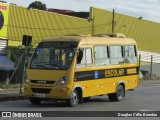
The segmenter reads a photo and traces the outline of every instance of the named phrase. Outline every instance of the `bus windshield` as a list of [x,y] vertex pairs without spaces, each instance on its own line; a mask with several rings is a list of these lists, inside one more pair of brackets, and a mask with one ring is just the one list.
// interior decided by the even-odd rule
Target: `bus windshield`
[[57,69],[61,70],[68,69],[70,66],[72,62],[75,52],[76,46],[77,48],[77,43],[75,42],[43,42],[39,44],[35,51],[31,61],[30,68],[35,69]]

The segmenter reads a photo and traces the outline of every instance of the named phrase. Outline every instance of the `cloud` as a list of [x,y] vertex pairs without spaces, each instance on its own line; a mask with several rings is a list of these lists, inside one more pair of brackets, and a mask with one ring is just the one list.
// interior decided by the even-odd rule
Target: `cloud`
[[117,2],[116,4],[116,0],[113,0],[109,3],[113,5],[111,6],[108,5],[106,8],[106,10],[108,6],[109,9],[116,9],[117,12],[119,12],[132,16],[142,16],[144,19],[151,20],[155,21],[160,22],[160,13],[159,15],[160,8],[158,3],[160,3],[159,0],[127,0],[127,2],[124,2],[124,0],[119,0],[118,4]]

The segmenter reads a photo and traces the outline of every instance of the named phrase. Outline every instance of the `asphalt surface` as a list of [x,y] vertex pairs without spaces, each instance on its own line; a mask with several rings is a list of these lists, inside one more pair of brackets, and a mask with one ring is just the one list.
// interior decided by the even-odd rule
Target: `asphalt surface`
[[[63,112],[66,111],[71,111],[70,113],[72,114],[72,110],[73,111],[77,112],[82,111],[83,115],[81,116],[85,116],[87,113],[85,111],[98,111],[99,114],[99,111],[123,111],[121,112],[126,111],[126,112],[131,111],[142,112],[148,111],[152,113],[154,111],[158,111],[160,110],[159,106],[160,102],[159,103],[160,96],[159,92],[160,88],[160,80],[150,80],[148,81],[143,81],[141,82],[139,87],[134,90],[136,91],[127,91],[126,96],[127,97],[120,102],[110,102],[106,96],[97,96],[93,98],[88,102],[83,104],[81,104],[75,107],[66,107],[64,102],[44,101],[42,104],[38,105],[33,105],[27,100],[18,100],[21,98],[17,98],[17,101],[13,101],[13,99],[12,99],[8,101],[3,100],[3,102],[0,102],[0,107],[1,105],[0,111],[4,112],[5,111],[13,112],[18,111],[18,112],[25,111],[33,112],[34,113],[40,111],[40,112],[44,118],[37,118],[38,120],[49,119],[53,119],[51,116],[46,118],[45,116],[49,116],[48,114],[49,112],[52,116],[56,115],[57,110],[61,117],[54,117],[54,120],[64,120],[62,119],[69,120],[75,119],[78,120],[84,119],[91,120],[118,120],[160,120],[159,117],[135,117],[131,118],[125,117],[97,117],[63,117],[65,116]],[[19,89],[9,89],[7,90],[0,90],[0,93],[4,93],[0,96],[5,95],[7,96],[12,95],[19,95],[23,96],[23,94],[19,94]],[[20,119],[21,120],[23,118],[19,118],[15,117],[17,118],[12,118],[10,119],[16,120]],[[8,118],[0,118],[0,119],[8,120]],[[97,112],[96,113],[95,115],[97,115]],[[28,119],[27,117],[26,120]],[[44,110],[44,114],[43,113]]]
[[[109,101],[108,96],[106,95],[100,96],[96,96],[92,97],[89,101],[82,104],[80,104],[75,107],[69,107],[67,106],[65,101],[52,101],[50,100],[46,101],[42,101],[42,103],[38,105],[35,105],[31,104],[29,100],[25,100],[9,101],[0,102],[0,112],[1,110],[5,111],[9,110],[10,111],[24,111],[22,110],[29,111],[31,110],[36,111],[160,111],[160,91],[160,85],[156,85],[158,86],[151,86],[139,87],[137,88],[133,91],[126,91],[126,97],[124,98],[119,102],[115,102]],[[97,112],[96,116],[98,114]]]
[[[91,98],[87,103],[81,104],[75,107],[67,107],[65,102],[63,101],[57,101],[59,102],[53,101],[44,101],[39,105],[33,105],[27,100],[8,101],[0,102],[0,116],[2,111],[3,113],[9,112],[11,113],[12,117],[12,119],[18,120],[18,117],[14,118],[16,114],[12,114],[13,113],[27,113],[25,112],[34,113],[41,113],[42,117],[45,119],[51,118],[55,120],[56,118],[54,117],[58,117],[57,120],[61,120],[58,118],[62,118],[66,120],[67,116],[69,115],[71,119],[81,120],[82,116],[85,119],[89,120],[93,120],[95,118],[101,120],[105,118],[104,120],[114,120],[118,119],[121,120],[125,120],[126,116],[122,117],[119,117],[119,113],[121,114],[132,113],[130,114],[136,113],[139,117],[134,117],[134,114],[132,117],[136,118],[138,120],[157,120],[155,119],[160,120],[159,118],[160,114],[160,106],[159,108],[160,102],[160,84],[155,85],[151,84],[153,85],[144,86],[136,88],[134,91],[127,91],[126,93],[126,97],[119,102],[113,102],[109,101],[108,96],[104,95],[105,96],[96,96]],[[159,117],[141,117],[140,118],[139,113],[141,114],[146,113],[154,113],[156,112],[158,116]],[[127,116],[128,120],[132,120],[132,118]],[[39,116],[37,120],[40,120]],[[5,118],[5,120],[8,120],[8,118]],[[113,116],[111,117],[106,117],[108,116]],[[75,117],[75,116],[79,116],[80,117]]]
[[[20,88],[12,88],[10,89],[0,89],[0,102],[7,101],[22,100],[28,99],[28,98],[24,96],[22,92],[20,92]],[[142,80],[144,81],[140,81],[139,87],[151,86],[155,85],[153,86],[160,85],[160,80]]]

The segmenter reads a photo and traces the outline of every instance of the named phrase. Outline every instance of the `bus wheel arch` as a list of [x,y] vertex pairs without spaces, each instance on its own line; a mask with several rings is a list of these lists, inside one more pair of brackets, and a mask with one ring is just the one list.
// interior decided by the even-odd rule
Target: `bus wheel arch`
[[66,100],[67,106],[74,107],[78,105],[78,104],[83,102],[83,101],[82,97],[83,99],[82,88],[80,87],[74,87],[70,95],[70,98]]
[[109,100],[112,101],[120,101],[124,96],[125,98],[125,86],[124,82],[119,82],[116,87],[116,92],[114,93],[108,94]]
[[75,89],[77,90],[79,98],[79,103],[83,103],[83,92],[81,87],[76,87]]
[[118,86],[120,85],[124,86],[123,87],[124,92],[123,97],[125,97],[125,85],[124,81],[123,81],[119,82],[119,83],[116,88],[117,90],[118,88]]

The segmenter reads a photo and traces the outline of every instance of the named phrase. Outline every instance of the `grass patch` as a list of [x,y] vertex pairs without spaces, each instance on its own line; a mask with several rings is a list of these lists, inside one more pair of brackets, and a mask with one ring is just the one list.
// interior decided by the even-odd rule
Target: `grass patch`
[[20,88],[20,84],[7,84],[9,85],[5,84],[1,84],[3,85],[0,85],[0,89],[5,89],[16,88]]

